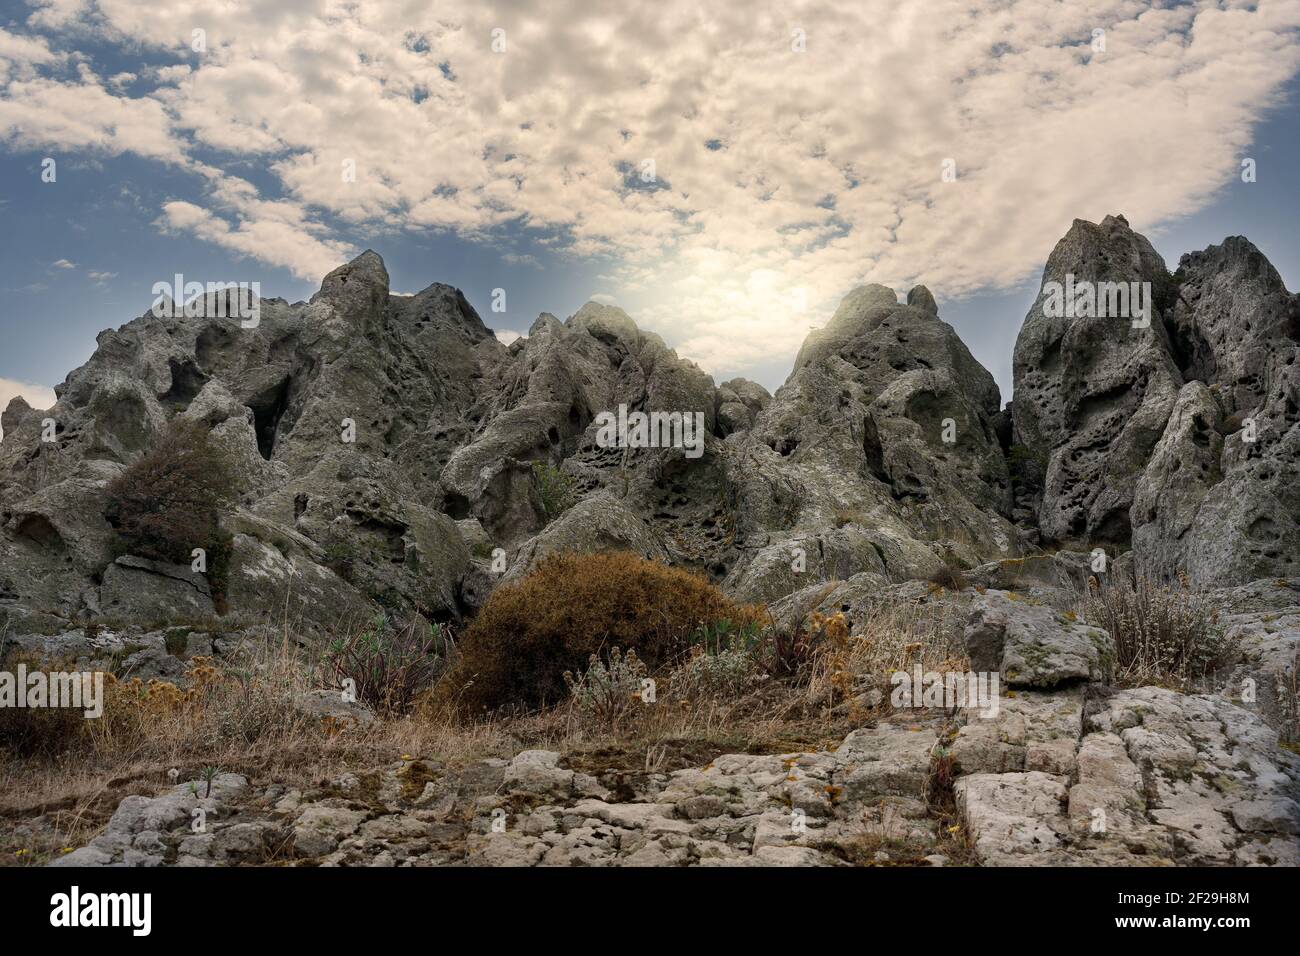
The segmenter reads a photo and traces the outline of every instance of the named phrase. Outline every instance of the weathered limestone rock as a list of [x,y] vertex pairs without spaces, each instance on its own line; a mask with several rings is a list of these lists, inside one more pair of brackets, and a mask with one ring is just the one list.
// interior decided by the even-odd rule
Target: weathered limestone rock
[[1172,356],[1164,323],[1167,304],[1151,301],[1149,323],[1137,328],[1129,314],[1054,315],[1049,307],[1053,283],[1149,283],[1153,292],[1165,288],[1167,272],[1162,259],[1146,239],[1133,231],[1122,216],[1107,216],[1100,225],[1078,220],[1054,249],[1044,269],[1041,292],[1028,313],[1016,342],[1013,369],[1015,383],[1014,440],[1028,456],[1047,462],[1037,509],[1037,525],[1047,541],[1085,543],[1084,551],[1103,544],[1126,544],[1130,535],[1129,512],[1136,483],[1162,433],[1183,378]]
[[999,755],[985,729],[978,727],[964,746],[958,737],[958,751],[989,769],[962,776],[956,783],[957,802],[981,862],[987,865],[1296,865],[1300,860],[1300,845],[1293,836],[1300,831],[1300,759],[1277,746],[1277,735],[1256,716],[1216,696],[1187,696],[1165,689],[1147,687],[1103,696],[1089,704],[1070,770],[1060,765],[1057,772],[995,768],[989,758],[1008,757],[1007,766],[1016,767],[1013,722],[1002,721],[1011,732]]
[[1102,629],[1073,621],[1048,606],[1031,604],[1009,592],[989,591],[976,600],[964,634],[973,669],[978,672],[1000,672],[1006,684],[1013,687],[1052,688],[1068,682],[1104,680],[1113,664],[1114,648],[1109,635]]
[[124,556],[116,559],[105,571],[100,594],[100,608],[109,616],[146,621],[164,620],[171,617],[190,618],[207,618],[215,614],[210,585],[205,576],[192,571],[189,566],[172,564],[131,556]]
[[[1016,344],[1013,460],[1019,477],[1017,517],[1030,519],[1045,542],[1132,551],[1136,573],[1166,578],[1182,572],[1199,585],[1241,584],[1270,575],[1293,575],[1300,562],[1300,399],[1300,303],[1260,251],[1240,236],[1184,257],[1172,276],[1146,239],[1131,230],[1123,217],[1107,217],[1099,226],[1078,220],[1052,253],[1043,277],[1043,290],[1027,316]],[[1126,317],[1099,314],[1049,315],[1050,283],[1062,284],[1072,282],[1150,283],[1152,301],[1150,326],[1136,329]]]

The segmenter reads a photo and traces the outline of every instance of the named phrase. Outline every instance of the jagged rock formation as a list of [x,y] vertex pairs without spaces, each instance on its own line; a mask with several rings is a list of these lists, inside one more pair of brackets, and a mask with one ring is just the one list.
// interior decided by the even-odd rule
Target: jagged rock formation
[[1162,314],[1151,317],[1147,328],[1135,328],[1126,316],[1059,316],[1048,313],[1049,283],[1113,282],[1158,284],[1165,274],[1164,263],[1146,239],[1132,232],[1123,218],[1107,217],[1100,226],[1078,220],[1053,251],[1043,275],[1042,291],[1026,317],[1016,343],[1013,370],[1016,393],[1014,424],[1016,441],[1034,455],[1047,455],[1037,524],[1046,541],[1128,544],[1133,490],[1168,417],[1181,380],[1170,350]]
[[[745,599],[771,601],[809,584],[869,572],[890,580],[928,575],[946,563],[969,564],[1018,552],[996,388],[919,286],[904,303],[880,285],[849,294],[826,328],[810,335],[788,383],[775,396],[740,378],[720,386],[615,307],[589,303],[564,323],[546,313],[511,347],[500,344],[457,290],[437,283],[415,296],[392,295],[381,257],[370,251],[329,274],[309,303],[262,299],[255,329],[233,319],[145,316],[102,336],[94,356],[59,387],[56,407],[39,413],[16,399],[5,412],[0,459],[0,606],[18,631],[55,629],[74,619],[152,622],[210,617],[218,611],[206,582],[187,568],[120,555],[104,510],[103,488],[176,416],[205,422],[236,462],[243,498],[223,522],[235,541],[223,614],[286,614],[306,628],[327,629],[372,603],[446,620],[472,613],[497,581],[517,577],[551,551],[623,548],[700,570]],[[620,410],[698,415],[704,426],[699,455],[680,447],[612,447],[601,439],[597,416]],[[571,507],[556,515],[537,467],[553,469]],[[45,421],[55,421],[56,441],[42,441]]]
[[[1049,258],[1040,295],[1026,317],[1015,350],[1014,456],[1041,480],[1025,482],[1032,529],[1045,544],[1132,551],[1136,570],[1166,579],[1181,571],[1200,584],[1240,584],[1270,575],[1290,575],[1300,560],[1300,379],[1300,298],[1287,292],[1277,272],[1254,246],[1241,236],[1184,257],[1172,276],[1145,238],[1132,231],[1124,217],[1108,217],[1099,225],[1077,221]],[[1068,317],[1048,313],[1049,283],[1066,283],[1068,275],[1075,282],[1149,283],[1153,299],[1149,327],[1136,329],[1127,316],[1094,313]]]
[[[726,455],[737,494],[738,546],[750,554],[728,576],[726,586],[745,599],[773,601],[813,581],[842,579],[867,571],[888,579],[924,578],[947,563],[966,565],[1019,553],[1019,539],[1010,521],[1011,487],[996,431],[1000,395],[990,374],[975,361],[951,327],[939,320],[932,295],[922,286],[912,290],[903,306],[891,289],[871,284],[847,295],[826,327],[811,333],[797,357],[792,375],[746,433],[727,438]],[[806,563],[806,572],[791,569],[797,558]]]
[[[498,581],[518,576],[553,551],[622,548],[701,570],[742,599],[773,602],[820,583],[868,575],[876,583],[929,576],[946,564],[967,567],[1045,547],[1132,553],[1116,565],[1165,578],[1183,570],[1196,581],[1230,585],[1293,572],[1300,557],[1300,306],[1259,251],[1239,237],[1186,257],[1175,275],[1121,216],[1098,224],[1077,221],[1053,252],[1015,348],[1016,404],[1000,411],[998,390],[919,286],[901,304],[893,291],[874,284],[850,292],[825,327],[811,333],[776,396],[741,378],[719,386],[616,308],[590,302],[564,323],[546,313],[509,348],[499,342],[456,289],[437,283],[415,296],[392,295],[382,260],[372,251],[333,271],[306,304],[263,299],[256,329],[232,319],[143,317],[100,336],[96,354],[60,386],[55,408],[38,412],[16,398],[4,412],[0,462],[0,609],[17,631],[58,629],[70,620],[200,618],[217,612],[208,583],[184,568],[122,555],[104,514],[103,487],[175,416],[206,422],[237,463],[244,498],[224,522],[235,541],[225,608],[261,617],[271,607],[322,630],[370,603],[447,620],[473,612]],[[620,409],[701,416],[704,440],[698,457],[679,447],[621,448],[600,442],[597,417]],[[1149,283],[1153,299],[1145,328],[1113,315],[1049,313],[1050,283]],[[536,466],[553,468],[569,508],[547,500]],[[349,421],[356,441],[340,440]]]
[[[965,567],[1046,548],[1106,549],[1140,572],[1229,585],[1293,572],[1300,553],[1300,307],[1260,252],[1240,237],[1187,257],[1172,276],[1148,242],[1117,216],[1096,225],[1078,220],[1053,252],[1015,348],[1016,402],[1003,411],[994,382],[944,321],[929,290],[917,286],[901,304],[893,291],[874,284],[850,292],[826,326],[811,333],[776,396],[741,378],[719,385],[615,307],[589,303],[564,323],[546,313],[512,346],[501,345],[457,290],[437,283],[415,296],[392,295],[382,260],[370,251],[329,274],[309,303],[263,300],[256,329],[230,319],[143,317],[101,336],[94,356],[59,388],[56,408],[37,412],[16,398],[4,412],[0,465],[0,613],[46,629],[74,619],[200,618],[216,612],[207,586],[186,569],[117,555],[115,533],[103,516],[103,488],[173,416],[204,421],[235,459],[245,494],[225,523],[235,540],[226,607],[258,616],[277,606],[308,627],[326,628],[371,602],[444,620],[472,613],[498,581],[518,576],[553,551],[622,548],[701,570],[742,599],[772,602],[815,584],[866,574],[879,582],[929,576],[946,564]],[[671,447],[623,448],[601,443],[596,417],[620,409],[702,416],[702,454]],[[1150,323],[1138,328],[1124,317],[1049,313],[1049,283],[1150,283]],[[554,469],[567,501],[546,501],[538,465]],[[355,443],[340,440],[345,421],[355,427]],[[55,422],[55,441],[42,441],[45,421]]]
[[[245,329],[239,321],[194,317],[158,318],[148,313],[119,330],[102,333],[94,356],[56,389],[58,405],[42,414],[10,404],[0,453],[0,590],[19,608],[70,617],[146,617],[158,612],[179,573],[133,564],[128,587],[114,587],[113,532],[104,517],[103,485],[146,447],[151,436],[175,415],[204,421],[232,454],[243,486],[243,500],[224,523],[235,539],[228,593],[230,610],[260,615],[279,607],[309,625],[330,626],[369,600],[424,608],[435,617],[458,613],[460,584],[471,554],[455,522],[437,508],[440,470],[455,448],[467,441],[484,412],[483,374],[509,357],[457,290],[438,284],[413,297],[389,296],[387,272],[377,254],[367,253],[331,273],[309,303],[262,300],[259,326]],[[326,549],[332,539],[344,540],[359,557],[349,582],[327,567]],[[57,421],[57,442],[41,441],[41,421]],[[355,423],[355,444],[340,440],[345,419]],[[112,608],[106,590],[136,601]]]

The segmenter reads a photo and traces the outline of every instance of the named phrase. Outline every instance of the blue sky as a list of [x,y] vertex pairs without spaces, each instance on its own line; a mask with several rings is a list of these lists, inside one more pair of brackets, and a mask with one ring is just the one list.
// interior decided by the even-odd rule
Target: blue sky
[[[1293,290],[1300,285],[1300,93],[1295,22],[1248,7],[1229,19],[1213,3],[1157,4],[1143,17],[1117,1],[1073,22],[1049,2],[951,4],[968,25],[932,36],[914,23],[893,23],[892,46],[857,51],[880,70],[837,78],[844,48],[870,28],[871,8],[810,23],[807,57],[783,48],[788,22],[741,17],[725,25],[739,36],[734,48],[691,51],[700,12],[666,4],[661,23],[602,18],[578,6],[513,30],[510,52],[497,56],[481,40],[504,15],[451,5],[436,28],[394,13],[354,13],[352,54],[338,54],[339,23],[253,2],[237,20],[208,22],[205,51],[186,48],[194,16],[186,4],[160,4],[152,18],[118,0],[0,7],[0,206],[0,379],[50,387],[92,354],[96,334],[145,312],[154,283],[181,272],[189,279],[259,281],[264,295],[308,299],[325,270],[368,247],[384,255],[395,291],[414,292],[437,280],[460,286],[491,328],[523,333],[542,310],[565,317],[594,295],[612,300],[722,380],[742,373],[774,390],[784,379],[807,327],[824,322],[841,296],[862,281],[930,285],[942,311],[1010,398],[1010,352],[1048,252],[1073,219],[1124,213],[1174,267],[1181,254],[1241,233],[1261,247]],[[953,153],[962,172],[956,184],[940,185],[935,159]],[[338,157],[358,157],[360,182],[338,186]],[[1109,31],[1105,51],[1086,46],[1094,21]],[[645,186],[637,176],[647,153],[656,157],[657,177]],[[1242,156],[1257,160],[1257,182],[1239,181]],[[491,292],[506,288],[508,312],[490,312]],[[57,182],[41,182],[43,158],[57,160]],[[575,30],[588,38],[557,66]],[[661,73],[676,28],[685,38]]]

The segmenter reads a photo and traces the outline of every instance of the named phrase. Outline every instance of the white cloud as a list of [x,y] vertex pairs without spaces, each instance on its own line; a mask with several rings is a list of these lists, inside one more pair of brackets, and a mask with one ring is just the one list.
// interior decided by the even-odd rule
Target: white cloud
[[60,258],[51,264],[52,268],[56,268],[66,270],[72,270],[76,268],[75,264],[65,258]]
[[503,262],[512,265],[526,265],[538,269],[542,268],[540,261],[534,256],[530,254],[504,253],[501,258]]
[[305,279],[318,279],[340,263],[352,257],[352,250],[344,243],[312,238],[305,223],[295,222],[292,217],[278,216],[273,213],[249,218],[240,217],[235,226],[206,209],[186,201],[176,200],[164,203],[163,214],[156,223],[170,232],[189,233],[241,255],[253,257],[271,265],[282,267]]
[[[0,414],[4,411],[14,397],[21,396],[32,408],[44,410],[53,406],[57,400],[53,390],[46,386],[20,382],[0,377]],[[0,427],[0,440],[3,440],[3,429]]]
[[[942,299],[1015,283],[1036,270],[1072,220],[1120,212],[1146,231],[1196,209],[1233,178],[1255,125],[1300,65],[1300,0],[1197,0],[1162,9],[1134,0],[1065,4],[1052,0],[883,0],[703,5],[687,0],[599,9],[583,0],[556,0],[541,17],[512,4],[389,2],[213,5],[205,0],[46,2],[29,20],[34,36],[0,39],[0,142],[139,154],[194,170],[207,194],[166,202],[160,224],[315,279],[352,251],[343,235],[437,229],[487,241],[505,224],[535,229],[558,255],[610,257],[604,282],[634,314],[707,367],[788,356],[849,288],[869,280],[905,289],[921,280]],[[136,71],[150,92],[132,97],[82,63],[71,79],[54,49],[80,30],[104,42],[174,53],[176,66]],[[238,173],[251,160],[271,172],[278,199],[267,199]],[[196,24],[206,29],[207,52],[189,57],[187,43]],[[492,52],[492,29],[506,30],[506,51]],[[956,182],[941,179],[944,160],[955,162]],[[1105,30],[1105,52],[1092,48],[1094,29]],[[646,159],[654,161],[655,183],[641,181]],[[796,29],[806,37],[805,53],[791,49]]]

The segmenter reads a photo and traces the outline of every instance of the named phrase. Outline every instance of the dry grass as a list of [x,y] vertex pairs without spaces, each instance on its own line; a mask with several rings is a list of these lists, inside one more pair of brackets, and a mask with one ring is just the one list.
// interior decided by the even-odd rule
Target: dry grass
[[1117,682],[1128,686],[1159,685],[1186,691],[1191,690],[1229,660],[1234,649],[1219,621],[1219,611],[1209,596],[1191,589],[1184,577],[1176,583],[1164,583],[1142,578],[1133,583],[1123,578],[1102,584],[1091,577],[1079,613],[1087,622],[1107,630],[1115,643],[1115,672]]
[[929,582],[940,588],[951,591],[961,591],[969,587],[969,583],[960,569],[949,565],[944,565],[929,576]]
[[[258,782],[303,788],[412,755],[454,767],[535,748],[560,751],[575,767],[583,763],[635,773],[662,772],[699,765],[724,752],[785,753],[835,747],[849,731],[888,710],[889,675],[919,662],[926,669],[965,669],[957,624],[931,604],[876,607],[853,634],[843,616],[815,617],[804,635],[811,650],[797,673],[776,679],[762,669],[764,639],[745,649],[754,679],[737,684],[724,681],[705,689],[681,678],[691,660],[657,667],[654,701],[638,700],[612,725],[573,700],[530,712],[465,720],[435,687],[406,714],[382,714],[365,727],[306,712],[300,703],[308,692],[334,683],[326,655],[305,652],[290,631],[265,639],[228,661],[193,660],[183,688],[164,683],[108,679],[103,718],[77,721],[29,758],[0,752],[0,865],[43,860],[66,846],[82,845],[102,827],[121,798],[133,793],[155,794],[173,785],[167,771],[176,769],[181,781],[196,779],[205,767],[241,773]],[[863,700],[872,687],[884,692],[878,706]],[[714,646],[712,653],[736,652],[734,647]]]
[[833,706],[873,690],[882,691],[887,701],[891,675],[899,671],[911,671],[918,663],[924,672],[967,671],[969,664],[963,641],[961,616],[950,607],[939,602],[922,603],[882,603],[866,614],[862,625],[851,634],[843,615],[837,614],[827,618],[813,617],[813,629],[820,629],[824,639],[816,643],[807,694],[809,700]]

